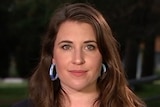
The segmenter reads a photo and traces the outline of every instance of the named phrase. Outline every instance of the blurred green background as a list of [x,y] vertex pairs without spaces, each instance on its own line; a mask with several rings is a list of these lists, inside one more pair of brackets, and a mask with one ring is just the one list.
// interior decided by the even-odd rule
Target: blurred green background
[[[1,81],[0,84],[0,107],[11,107],[11,105],[24,99],[28,98],[28,87],[27,82],[26,80],[22,80],[24,81],[20,83],[5,83]],[[160,81],[156,81],[156,83],[143,84],[140,89],[136,90],[135,93],[140,97],[145,100],[146,98],[146,101],[145,101],[147,105],[147,107],[159,107],[160,103],[160,100],[159,99],[147,100],[149,98],[157,96],[159,94],[160,96]]]
[[[160,98],[158,98],[151,100],[145,98],[153,98],[160,95],[160,81],[159,83],[160,75],[160,0],[0,0],[0,38],[0,54],[1,58],[0,63],[0,107],[8,107],[15,102],[27,98],[28,94],[28,84],[27,80],[31,75],[33,70],[38,63],[40,55],[41,41],[46,32],[49,21],[56,8],[61,4],[70,2],[71,3],[79,2],[90,3],[102,13],[110,26],[113,32],[113,34],[119,43],[119,52],[124,65],[124,68],[127,75],[127,79],[136,81],[135,84],[130,84],[133,89],[134,89],[135,93],[141,97],[145,100],[149,107],[158,107],[160,104]],[[156,76],[158,78],[151,78]]]

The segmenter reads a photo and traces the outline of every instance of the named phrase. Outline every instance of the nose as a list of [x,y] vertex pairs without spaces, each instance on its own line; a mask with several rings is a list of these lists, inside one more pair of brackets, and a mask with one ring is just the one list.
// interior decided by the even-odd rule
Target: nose
[[77,64],[78,65],[86,63],[85,62],[84,58],[84,54],[82,50],[78,49],[79,50],[75,50],[73,54],[73,58],[72,61],[73,59],[73,64]]

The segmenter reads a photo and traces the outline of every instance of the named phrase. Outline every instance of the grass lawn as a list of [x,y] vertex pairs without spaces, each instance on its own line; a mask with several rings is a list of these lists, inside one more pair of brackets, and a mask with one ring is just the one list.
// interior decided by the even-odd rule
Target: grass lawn
[[[27,84],[26,80],[25,82],[13,84],[14,83],[4,83],[0,82],[0,107],[11,107],[12,104],[16,102],[26,98],[28,95]],[[140,90],[136,91],[136,94],[141,97],[144,98],[151,98],[151,97],[156,95],[160,95],[160,84],[146,84],[141,86]],[[149,107],[160,107],[160,99],[156,99],[154,100],[150,100],[146,101],[146,102],[148,106]]]
[[152,83],[148,84],[141,85],[141,89],[138,91],[136,91],[136,94],[140,97],[144,99],[146,104],[147,104],[147,107],[160,107],[160,84],[159,83],[157,84],[150,84]]
[[6,83],[0,82],[0,107],[11,107],[12,104],[16,102],[26,98],[28,95],[27,82],[25,81],[26,82],[18,83]]

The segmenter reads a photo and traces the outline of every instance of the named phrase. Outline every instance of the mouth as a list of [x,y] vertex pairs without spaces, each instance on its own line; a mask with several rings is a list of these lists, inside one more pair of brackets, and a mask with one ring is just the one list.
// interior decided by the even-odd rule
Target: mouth
[[83,70],[70,70],[70,73],[74,76],[78,77],[86,75],[87,71]]

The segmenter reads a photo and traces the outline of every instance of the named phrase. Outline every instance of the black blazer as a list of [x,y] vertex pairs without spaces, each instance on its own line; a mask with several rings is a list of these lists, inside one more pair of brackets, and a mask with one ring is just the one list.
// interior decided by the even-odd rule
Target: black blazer
[[26,99],[24,100],[23,100],[12,105],[12,107],[34,107],[31,101],[32,100]]

